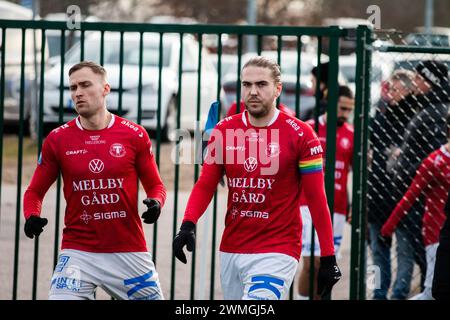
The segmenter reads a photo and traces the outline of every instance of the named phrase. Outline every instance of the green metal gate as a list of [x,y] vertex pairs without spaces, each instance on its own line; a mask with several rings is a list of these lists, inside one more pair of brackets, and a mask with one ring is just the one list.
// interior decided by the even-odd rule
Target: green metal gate
[[[205,38],[216,34],[217,75],[213,90],[214,100],[220,101],[224,110],[221,73],[224,48],[224,35],[233,39],[237,42],[232,54],[237,57],[236,74],[239,80],[247,35],[256,37],[258,55],[266,48],[268,40],[272,40],[283,72],[282,52],[285,39],[293,37],[297,53],[295,105],[290,106],[299,117],[302,107],[300,83],[303,35],[316,39],[316,64],[320,65],[323,48],[327,45],[330,64],[328,105],[337,106],[337,99],[340,42],[348,35],[348,30],[337,26],[323,27],[251,26],[141,24],[135,23],[83,23],[80,28],[79,60],[84,60],[88,49],[85,45],[93,32],[99,37],[97,62],[105,65],[108,36],[114,32],[119,38],[117,62],[119,66],[118,84],[112,88],[117,94],[117,108],[114,112],[122,115],[128,107],[123,95],[133,93],[137,99],[137,122],[141,123],[148,117],[152,117],[157,124],[152,128],[156,161],[162,172],[163,180],[170,194],[160,220],[146,234],[166,298],[175,299],[216,299],[218,295],[218,271],[216,267],[218,241],[223,222],[224,203],[220,188],[215,197],[209,215],[212,220],[201,229],[201,222],[197,227],[200,236],[188,266],[178,266],[172,254],[171,242],[178,229],[189,191],[199,175],[200,166],[196,163],[189,167],[180,164],[180,143],[163,143],[165,123],[161,113],[169,108],[163,105],[163,89],[168,85],[163,73],[166,59],[170,53],[165,51],[168,35],[178,35],[178,65],[176,79],[172,79],[177,85],[173,96],[176,114],[173,118],[175,128],[180,128],[185,118],[192,115],[185,109],[193,106],[197,123],[202,119],[202,104],[213,101],[202,101],[202,90]],[[0,214],[0,242],[2,253],[0,260],[0,299],[46,299],[49,281],[38,281],[41,276],[49,280],[58,257],[61,229],[61,209],[65,205],[61,199],[61,178],[57,180],[56,188],[49,189],[44,202],[43,213],[50,221],[44,233],[32,243],[23,236],[22,197],[45,137],[44,108],[47,100],[46,89],[52,86],[58,91],[56,110],[59,125],[63,123],[67,112],[64,91],[65,56],[61,55],[59,65],[59,78],[57,83],[49,83],[45,75],[48,70],[46,33],[60,32],[60,52],[65,52],[66,37],[73,31],[63,22],[0,20],[1,38],[0,119],[3,135],[0,141],[0,172],[2,204]],[[353,190],[353,211],[349,299],[363,299],[365,291],[365,201],[369,103],[370,97],[370,53],[371,29],[361,26],[356,29],[355,45],[357,50],[355,129],[355,144]],[[326,184],[329,207],[333,208],[336,108],[329,108]],[[124,86],[125,79],[130,76],[126,71],[126,38],[129,33],[137,34],[139,53],[132,62],[138,66],[138,82],[134,91]],[[144,74],[146,62],[145,50],[147,34],[157,36],[157,73]],[[37,59],[32,67],[36,71],[32,82],[27,81],[27,71],[31,68],[26,62],[26,36],[32,32],[40,48],[39,52],[32,52]],[[188,73],[196,74],[195,104],[189,106],[183,105],[183,81]],[[11,43],[20,43],[20,57],[15,76],[19,81],[14,88],[7,60]],[[15,96],[17,100],[17,130],[5,135],[6,111]],[[197,52],[187,60],[183,60],[186,34],[197,40]],[[30,120],[26,96],[33,84],[36,89],[36,102],[29,107],[35,109],[37,117]],[[35,143],[26,137],[27,121],[35,121],[37,138]],[[206,238],[203,253],[210,252],[208,256],[202,255],[205,268],[200,269],[198,258],[202,233]],[[157,94],[151,109],[143,103],[143,96],[152,90]],[[156,87],[145,86],[146,77],[158,78]],[[14,174],[9,180],[2,174],[8,165]],[[236,101],[240,101],[240,82],[236,80]],[[20,37],[8,38],[10,30],[19,30]],[[184,64],[194,61],[195,68],[185,71]],[[201,122],[193,131],[199,131],[203,127]],[[196,141],[195,150],[199,150],[201,141]],[[203,279],[201,288],[197,289],[199,278]],[[45,253],[41,247],[45,240]],[[206,213],[201,220],[206,220]]]

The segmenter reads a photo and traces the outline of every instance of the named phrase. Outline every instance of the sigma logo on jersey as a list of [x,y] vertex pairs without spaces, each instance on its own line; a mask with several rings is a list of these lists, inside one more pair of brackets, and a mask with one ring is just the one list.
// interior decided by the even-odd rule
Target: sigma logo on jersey
[[105,140],[101,140],[100,137],[100,135],[92,135],[94,136],[90,136],[90,140],[86,141],[85,140],[85,144],[105,144],[106,142]]
[[253,157],[248,157],[244,163],[244,168],[247,172],[251,172],[255,171],[258,165],[257,160],[257,159]]
[[88,221],[92,219],[92,216],[86,213],[88,212],[84,211],[83,210],[83,214],[80,217],[81,220],[86,224],[87,224],[90,222]]
[[109,151],[112,156],[115,157],[119,158],[125,156],[126,152],[125,148],[122,144],[118,143],[113,143],[115,144],[112,144]]
[[231,211],[232,220],[233,219],[235,219],[237,217],[238,213],[238,209],[235,207],[233,207]]
[[310,148],[310,151],[311,155],[315,155],[323,153],[323,150],[321,145],[317,145],[319,146],[316,146],[312,148]]
[[269,143],[269,144],[266,148],[266,156],[271,157],[275,157],[279,155],[280,153],[280,147],[278,143]]
[[256,211],[247,210],[243,210],[240,212],[240,216],[242,217],[255,218],[267,219],[269,218],[269,214],[268,212]]
[[70,150],[66,151],[65,155],[79,155],[86,154],[88,151],[85,149],[81,149],[77,150]]
[[93,215],[89,215],[85,210],[80,217],[80,218],[85,224],[89,224],[89,223],[91,219],[96,220],[109,220],[127,217],[127,213],[125,211],[121,210],[121,211],[101,212],[94,213]]
[[89,170],[94,173],[99,173],[103,171],[104,167],[104,163],[99,159],[94,159],[89,162]]

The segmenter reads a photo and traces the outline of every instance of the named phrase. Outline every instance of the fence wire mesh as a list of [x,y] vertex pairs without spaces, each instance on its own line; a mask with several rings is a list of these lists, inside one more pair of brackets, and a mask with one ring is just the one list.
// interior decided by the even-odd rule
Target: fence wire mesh
[[[440,147],[447,143],[448,130],[446,121],[450,100],[448,81],[448,68],[450,64],[450,54],[440,54],[412,52],[416,50],[390,50],[385,46],[404,45],[437,46],[436,38],[410,38],[398,32],[378,34],[379,40],[374,43],[371,92],[372,103],[371,112],[367,198],[369,259],[368,265],[367,298],[386,299],[431,298],[431,280],[439,231],[443,221],[443,210],[449,187],[449,177],[438,177],[448,166],[442,158],[442,154],[449,153]],[[409,198],[401,200],[409,190]],[[432,155],[440,148],[443,153]],[[406,215],[400,219],[399,213]],[[414,296],[422,292],[422,296]]]

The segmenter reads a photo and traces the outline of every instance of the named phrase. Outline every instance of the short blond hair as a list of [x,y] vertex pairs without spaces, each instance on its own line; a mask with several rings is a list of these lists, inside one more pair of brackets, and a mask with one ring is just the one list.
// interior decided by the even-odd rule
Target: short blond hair
[[271,70],[271,74],[276,84],[282,83],[281,82],[281,72],[279,64],[271,59],[268,58],[263,56],[257,56],[252,58],[244,64],[242,70],[250,66],[253,66],[262,68],[266,68]]

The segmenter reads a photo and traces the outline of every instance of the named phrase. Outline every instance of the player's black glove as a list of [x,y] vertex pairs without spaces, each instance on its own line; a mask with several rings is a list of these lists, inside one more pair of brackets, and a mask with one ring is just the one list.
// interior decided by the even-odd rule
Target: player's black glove
[[27,237],[31,238],[33,240],[34,236],[38,236],[42,233],[43,229],[44,226],[47,225],[48,221],[46,218],[43,218],[33,215],[26,220],[24,227],[24,231]]
[[143,204],[147,205],[148,210],[144,212],[141,217],[143,218],[144,223],[149,224],[155,223],[159,217],[161,212],[161,207],[159,201],[156,200],[151,198],[147,198],[143,200]]
[[338,282],[341,277],[341,273],[337,265],[335,255],[332,256],[320,257],[320,265],[318,273],[318,280],[317,293],[322,297],[329,295],[331,291],[333,286]]
[[187,261],[183,248],[186,245],[188,251],[192,252],[194,248],[195,244],[195,223],[188,221],[186,221],[181,224],[180,230],[175,237],[173,241],[173,249],[175,257],[186,265]]

